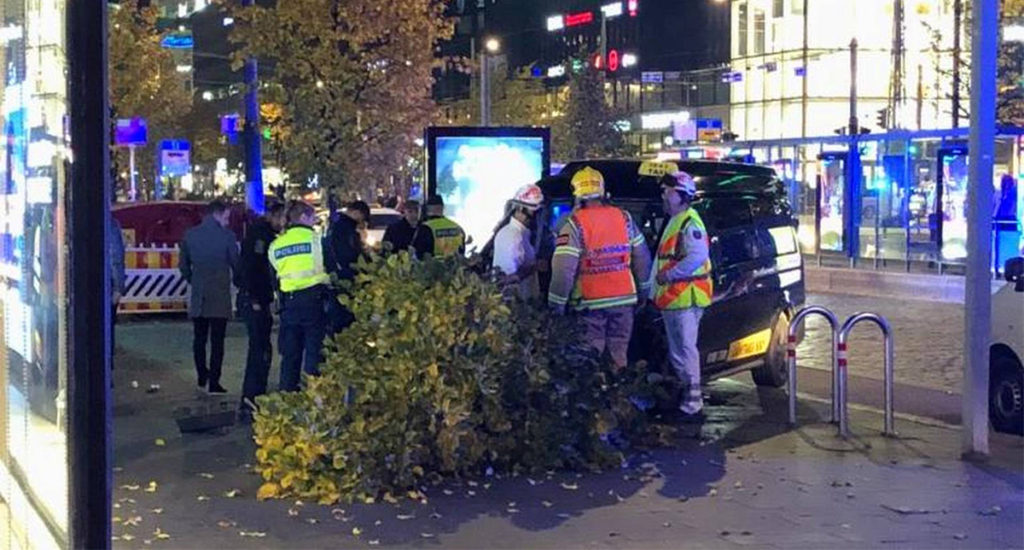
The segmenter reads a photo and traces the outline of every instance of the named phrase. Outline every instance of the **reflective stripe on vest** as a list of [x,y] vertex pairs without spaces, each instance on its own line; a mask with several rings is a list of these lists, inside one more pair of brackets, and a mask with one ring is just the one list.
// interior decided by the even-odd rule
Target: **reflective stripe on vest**
[[465,241],[465,234],[463,230],[456,222],[444,217],[440,217],[427,220],[424,224],[432,233],[434,245],[433,256],[439,258],[457,254],[463,248]]
[[290,228],[272,242],[268,250],[268,259],[276,272],[283,292],[294,292],[327,283],[329,279],[324,267],[322,243],[320,238],[311,228],[300,226]]
[[630,243],[628,219],[620,209],[610,206],[581,208],[572,214],[571,222],[580,233],[582,253],[579,262],[579,275],[574,295],[575,306],[580,309],[600,309],[635,304],[637,300],[637,290],[631,268],[632,247]]
[[[683,309],[691,307],[708,307],[711,303],[713,292],[713,283],[711,277],[711,261],[707,260],[686,278],[665,284],[656,284],[654,299],[656,307],[665,310]],[[705,242],[709,244],[709,239],[703,222],[698,213],[691,207],[684,212],[677,214],[670,220],[659,245],[654,269],[657,274],[666,273],[674,269],[681,259],[678,255],[678,247],[680,235],[692,226],[702,232]]]

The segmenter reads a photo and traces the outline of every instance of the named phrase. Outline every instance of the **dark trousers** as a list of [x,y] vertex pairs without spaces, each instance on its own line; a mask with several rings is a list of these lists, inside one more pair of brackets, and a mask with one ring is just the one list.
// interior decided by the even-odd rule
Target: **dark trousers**
[[116,347],[115,343],[116,325],[117,304],[112,304],[111,309],[109,323],[109,331],[110,335],[109,342],[109,348],[108,350],[111,363],[111,368],[113,368],[113,360]]
[[271,335],[273,322],[269,304],[264,304],[258,312],[248,306],[245,311],[248,336],[248,345],[246,365],[242,393],[242,405],[245,406],[246,400],[253,401],[256,396],[265,394],[267,390],[269,371],[271,365],[272,353]]
[[330,330],[330,334],[337,334],[350,326],[355,321],[355,317],[350,310],[340,303],[337,296],[331,296],[328,297],[327,311],[328,321]]
[[318,287],[292,293],[283,294],[280,314],[279,345],[282,357],[279,390],[284,391],[298,391],[303,371],[311,375],[319,374],[318,365],[321,360],[322,345],[326,330],[326,319],[324,311],[324,290]]
[[[194,332],[193,347],[193,354],[199,383],[204,386],[206,381],[211,385],[219,384],[224,354],[224,347],[227,319],[223,318],[207,318],[199,317],[193,319]],[[209,369],[207,365],[206,348],[208,339],[210,343]]]

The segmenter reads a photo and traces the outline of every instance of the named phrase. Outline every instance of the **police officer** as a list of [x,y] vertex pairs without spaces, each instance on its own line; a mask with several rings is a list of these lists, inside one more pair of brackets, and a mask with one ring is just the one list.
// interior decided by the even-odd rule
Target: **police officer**
[[713,292],[709,254],[709,239],[703,221],[691,204],[696,196],[696,186],[692,177],[684,171],[661,177],[663,206],[670,218],[659,243],[655,267],[656,274],[653,296],[655,306],[662,312],[669,348],[669,359],[683,386],[681,408],[684,423],[699,424],[704,420],[701,385],[700,358],[697,347],[699,325],[704,309],[711,304]]
[[277,286],[274,273],[268,259],[269,246],[283,228],[285,220],[285,206],[279,202],[267,207],[266,215],[256,220],[250,225],[242,242],[239,267],[235,275],[235,284],[239,291],[239,301],[242,302],[248,335],[248,349],[240,408],[242,419],[249,419],[251,411],[249,406],[257,396],[266,393],[268,378],[272,355],[271,336],[273,321],[271,310],[274,300],[274,291]]
[[605,189],[603,175],[593,168],[585,167],[574,175],[571,181],[576,202],[575,208],[558,233],[552,264],[552,275],[547,301],[557,313],[563,313],[567,306],[580,314],[587,342],[602,354],[607,349],[617,370],[623,369],[627,364],[628,345],[632,334],[635,307],[645,299],[649,291],[650,255],[644,237],[626,211],[605,203]]
[[[363,240],[359,230],[370,220],[370,208],[365,202],[358,200],[349,204],[342,213],[333,220],[324,240],[325,258],[325,267],[336,283],[344,281],[354,281],[356,276],[355,265],[364,252]],[[336,289],[328,299],[327,306],[328,325],[332,334],[339,333],[355,321],[355,317],[339,300],[341,292]]]
[[465,251],[466,237],[464,230],[454,221],[444,216],[444,201],[439,195],[433,195],[427,200],[426,218],[419,226],[413,239],[413,247],[416,252],[417,257],[422,258],[429,254],[436,258],[451,256],[457,254],[463,255]]
[[301,370],[312,375],[317,374],[326,327],[324,307],[329,276],[325,270],[322,241],[313,228],[316,219],[313,207],[305,202],[295,201],[287,209],[288,229],[271,243],[268,253],[270,262],[277,275],[281,300],[279,342],[282,357],[279,390],[284,391],[296,391],[299,387]]
[[503,274],[502,283],[510,288],[514,288],[522,300],[532,300],[539,297],[540,291],[536,268],[537,264],[536,248],[533,242],[533,230],[534,220],[544,200],[543,192],[538,185],[531,184],[520,187],[510,204],[512,210],[507,223],[494,236],[492,266],[495,271]]

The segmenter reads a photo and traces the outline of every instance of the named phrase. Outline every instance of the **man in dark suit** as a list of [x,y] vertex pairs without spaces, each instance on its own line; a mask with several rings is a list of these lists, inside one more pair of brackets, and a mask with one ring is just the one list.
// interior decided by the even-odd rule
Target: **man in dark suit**
[[390,246],[385,246],[385,252],[398,252],[408,250],[412,245],[414,236],[419,223],[420,213],[420,205],[419,201],[413,200],[407,200],[403,207],[403,218],[389,225],[385,231],[383,238],[383,242]]
[[[197,376],[197,384],[200,389],[207,389],[212,394],[222,394],[227,392],[220,384],[221,369],[223,361],[226,325],[232,311],[231,294],[232,273],[238,262],[238,247],[234,233],[227,229],[231,212],[227,204],[217,199],[208,205],[207,213],[201,224],[187,231],[181,245],[179,264],[180,271],[191,287],[189,314],[194,326],[193,352]],[[209,368],[207,364],[206,347],[208,339],[210,343]]]

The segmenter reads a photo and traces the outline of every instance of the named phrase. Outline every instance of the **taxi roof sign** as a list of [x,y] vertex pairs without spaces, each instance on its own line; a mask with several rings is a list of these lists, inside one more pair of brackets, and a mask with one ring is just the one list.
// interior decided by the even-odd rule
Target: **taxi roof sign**
[[652,161],[644,161],[639,167],[638,172],[640,176],[660,177],[666,175],[671,175],[678,172],[678,167],[674,162]]

